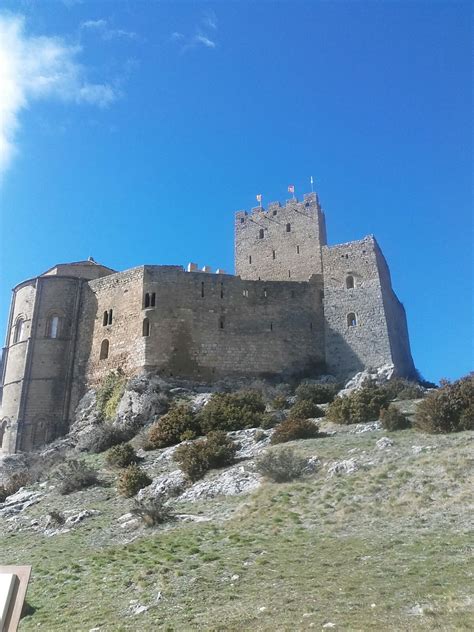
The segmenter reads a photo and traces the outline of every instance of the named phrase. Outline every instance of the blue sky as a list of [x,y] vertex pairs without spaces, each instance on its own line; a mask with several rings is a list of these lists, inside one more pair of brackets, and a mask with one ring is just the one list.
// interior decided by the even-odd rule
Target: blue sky
[[263,193],[263,202],[286,199],[289,183],[295,183],[297,196],[309,191],[312,174],[327,217],[329,243],[341,243],[374,233],[390,265],[394,288],[406,308],[415,364],[427,379],[456,378],[472,370],[472,278],[472,129],[471,62],[472,10],[470,1],[346,2],[192,2],[52,0],[13,0],[0,3],[0,54],[4,69],[0,87],[0,206],[1,210],[0,329],[5,331],[11,287],[59,262],[84,259],[89,256],[118,270],[142,264],[183,264],[192,261],[233,271],[233,211],[254,207],[256,193]]

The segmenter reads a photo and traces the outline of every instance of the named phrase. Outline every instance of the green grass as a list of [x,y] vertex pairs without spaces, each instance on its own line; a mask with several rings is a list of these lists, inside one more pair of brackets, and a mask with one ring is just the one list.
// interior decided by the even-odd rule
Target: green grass
[[[175,510],[212,517],[211,523],[172,523],[156,529],[139,529],[131,543],[116,521],[128,509],[127,501],[117,500],[113,486],[73,494],[71,499],[50,495],[47,506],[39,504],[29,508],[25,524],[53,508],[61,510],[70,503],[102,511],[69,533],[49,538],[27,529],[11,534],[0,526],[1,563],[33,564],[33,573],[27,601],[37,610],[21,622],[20,632],[35,629],[81,631],[100,626],[101,631],[150,630],[303,630],[333,622],[338,630],[472,630],[472,598],[469,593],[472,571],[469,548],[473,536],[469,532],[469,447],[466,435],[426,437],[410,430],[390,435],[396,444],[391,450],[379,451],[374,445],[381,432],[295,442],[295,446],[308,455],[318,454],[323,462],[354,457],[363,467],[353,475],[327,478],[323,469],[311,477],[283,485],[265,484],[252,495],[180,504]],[[150,607],[148,611],[132,617],[128,612],[131,599]],[[413,456],[411,445],[432,445],[436,449]],[[422,615],[413,614],[416,605],[424,609]]]

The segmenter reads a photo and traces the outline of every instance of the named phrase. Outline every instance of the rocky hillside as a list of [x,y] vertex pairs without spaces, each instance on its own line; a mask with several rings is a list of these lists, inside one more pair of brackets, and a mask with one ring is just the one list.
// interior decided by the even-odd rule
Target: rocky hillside
[[[182,447],[204,442],[190,437],[176,445],[150,450],[148,425],[174,405],[186,405],[196,420],[212,399],[206,387],[165,382],[147,375],[126,383],[120,376],[84,398],[70,435],[37,455],[4,458],[0,471],[5,481],[28,468],[36,482],[27,484],[0,503],[0,545],[2,564],[33,564],[33,575],[28,595],[29,611],[19,629],[84,631],[151,630],[304,630],[308,628],[350,630],[469,630],[472,622],[473,599],[469,584],[470,513],[472,509],[472,431],[427,435],[411,427],[389,433],[377,419],[363,423],[335,423],[322,416],[309,422],[318,430],[309,438],[274,444],[280,423],[289,416],[297,398],[288,386],[259,384],[268,402],[260,426],[227,431],[227,439],[237,444],[230,464],[190,480],[176,459]],[[91,451],[91,442],[101,434],[104,425],[135,432],[129,442],[137,456],[139,470],[149,478],[133,497],[127,497],[119,483],[124,471],[111,463],[107,453]],[[65,494],[57,470],[70,460],[79,461],[98,477],[86,487]],[[275,469],[261,466],[270,453],[274,460],[285,455],[284,468],[293,467],[291,480],[275,483]],[[396,399],[395,407],[411,419],[420,400]],[[346,389],[346,395],[360,388],[365,376],[360,376]],[[214,388],[228,391],[237,385],[221,384]],[[388,375],[381,371],[374,381],[385,382]],[[320,415],[331,405],[319,404]]]

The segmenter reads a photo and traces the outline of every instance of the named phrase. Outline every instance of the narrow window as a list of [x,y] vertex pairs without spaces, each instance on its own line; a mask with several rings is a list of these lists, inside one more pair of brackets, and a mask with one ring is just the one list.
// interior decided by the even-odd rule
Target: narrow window
[[324,297],[324,291],[322,290],[321,289],[319,293],[321,302],[323,301]]
[[288,223],[286,225],[286,232],[291,232],[291,225],[292,224]]
[[270,331],[273,331],[273,323],[270,323]]
[[348,289],[350,289],[354,288],[354,277],[350,275],[346,277],[346,288]]
[[145,294],[144,307],[147,308],[150,306],[150,294],[148,293]]
[[291,278],[291,270],[288,270],[288,277]]
[[246,289],[243,290],[243,295],[244,297],[248,297],[249,295],[248,290]]
[[259,232],[259,239],[263,239],[264,237],[264,229],[260,229]]
[[0,422],[0,449],[3,445],[3,441],[7,425],[8,420],[9,419],[5,418]]
[[243,217],[240,218],[240,223],[244,223],[244,221],[245,221]]
[[250,254],[249,259],[249,264],[252,264],[252,257]]
[[109,350],[109,341],[106,339],[104,339],[101,344],[100,353],[100,360],[103,360],[108,358]]
[[310,328],[311,332],[313,328],[313,324],[311,321],[310,323]]
[[266,299],[267,297],[267,290],[265,287],[263,291],[263,295]]
[[16,343],[22,341],[24,333],[24,325],[25,321],[21,318],[19,318],[16,322],[14,329],[13,343]]
[[156,293],[152,293],[150,299],[150,305],[151,307],[155,307],[156,303]]
[[273,249],[272,254],[273,260],[277,259],[276,258],[276,251],[274,250]]
[[295,291],[293,290],[291,290],[291,298],[294,298],[295,296]]
[[300,254],[300,246],[298,245],[297,244],[296,249],[297,254]]
[[113,311],[111,308],[108,313],[108,324],[111,325],[113,320]]
[[356,315],[353,313],[349,313],[347,316],[347,325],[350,327],[356,326],[357,324]]
[[55,315],[51,315],[47,321],[46,336],[49,338],[57,338],[59,334],[59,316]]
[[224,297],[224,285],[225,284],[221,283],[220,296],[222,300]]
[[277,210],[273,210],[273,216],[276,216],[277,214]]
[[142,336],[144,337],[148,337],[150,334],[150,322],[148,318],[146,318],[143,320],[142,329]]
[[224,329],[224,320],[222,319],[220,319],[220,329]]
[[106,311],[104,311],[103,318],[103,326],[106,326],[108,323],[108,312]]
[[202,282],[201,285],[201,297],[204,297],[204,282]]

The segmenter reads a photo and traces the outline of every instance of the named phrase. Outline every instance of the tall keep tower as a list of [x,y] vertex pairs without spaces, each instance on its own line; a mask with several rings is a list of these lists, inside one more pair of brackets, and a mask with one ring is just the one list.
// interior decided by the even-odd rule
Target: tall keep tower
[[235,219],[235,272],[244,279],[286,281],[308,281],[312,274],[322,274],[321,247],[326,245],[326,235],[325,218],[316,193],[305,194],[303,201],[289,200],[283,208],[278,202],[269,204],[266,209],[258,207],[253,209],[250,215],[245,212],[237,212]]

